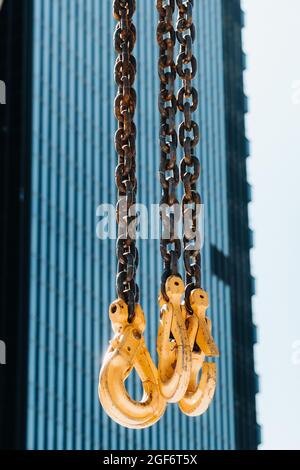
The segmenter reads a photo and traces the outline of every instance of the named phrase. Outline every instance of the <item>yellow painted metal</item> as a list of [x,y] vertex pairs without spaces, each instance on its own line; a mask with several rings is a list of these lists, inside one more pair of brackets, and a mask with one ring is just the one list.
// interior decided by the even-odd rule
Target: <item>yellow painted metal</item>
[[[110,317],[115,335],[111,342],[104,359],[99,378],[99,399],[107,414],[115,421],[124,427],[138,429],[148,427],[157,422],[164,413],[166,406],[166,402],[161,395],[159,390],[157,370],[147,349],[143,335],[145,328],[145,317],[140,305],[136,305],[135,315],[132,323],[128,323],[128,307],[123,300],[119,299],[110,305]],[[130,397],[125,386],[125,382],[134,367],[141,380],[144,391],[143,399],[139,402]]]
[[[179,406],[182,412],[189,416],[199,416],[206,412],[212,401],[216,386],[216,364],[205,362],[205,357],[219,357],[219,352],[211,333],[211,322],[206,316],[206,311],[209,305],[209,300],[208,295],[203,289],[195,289],[191,292],[190,303],[193,311],[193,315],[186,314],[186,323],[188,326],[188,334],[192,356],[192,365],[188,387],[184,398],[179,402]],[[198,383],[198,376],[201,370],[200,381]],[[196,349],[195,344],[198,346]]]
[[189,339],[184,319],[184,313],[185,309],[181,302],[182,296],[185,289],[182,279],[178,276],[170,276],[166,282],[166,291],[169,301],[166,301],[162,294],[159,295],[160,315],[160,322],[157,341],[158,363],[158,374],[160,391],[162,395],[168,402],[175,403],[182,399],[186,392],[190,380],[191,364],[191,349],[189,343]]

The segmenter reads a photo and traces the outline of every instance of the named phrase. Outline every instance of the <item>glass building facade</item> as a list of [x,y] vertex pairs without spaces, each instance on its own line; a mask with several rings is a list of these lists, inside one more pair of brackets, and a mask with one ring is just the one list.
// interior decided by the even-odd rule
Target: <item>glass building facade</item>
[[[213,404],[203,417],[187,418],[176,405],[169,405],[164,417],[153,427],[142,431],[128,430],[112,422],[100,407],[97,391],[99,368],[112,333],[108,312],[110,302],[115,299],[115,240],[98,240],[96,233],[98,204],[116,202],[114,171],[116,163],[114,145],[115,119],[113,113],[115,90],[113,71],[115,56],[112,38],[115,22],[112,16],[111,0],[31,0],[32,78],[30,127],[30,214],[28,318],[28,337],[26,405],[26,448],[33,449],[220,449],[255,448],[258,442],[255,408],[255,377],[253,359],[253,331],[251,301],[253,286],[249,264],[250,235],[247,208],[249,194],[246,176],[247,142],[244,129],[243,58],[241,43],[242,14],[239,0],[196,0],[194,10],[197,38],[195,45],[199,68],[196,84],[200,95],[200,104],[196,118],[200,124],[201,138],[198,153],[202,166],[201,189],[205,206],[205,239],[203,251],[204,287],[209,293],[211,305],[208,313],[213,322],[213,333],[221,353],[218,363],[218,384]],[[159,115],[157,107],[159,84],[157,73],[158,49],[156,43],[157,14],[154,1],[139,0],[134,20],[137,28],[137,77],[135,86],[138,98],[136,115],[137,137],[138,201],[147,205],[159,202]],[[156,357],[156,338],[159,316],[157,298],[160,282],[161,264],[158,240],[143,240],[138,243],[140,258],[138,277],[142,304],[147,318],[146,341],[152,356]],[[135,381],[130,382],[130,392],[137,395],[140,389]],[[243,261],[241,273],[237,272],[239,260]],[[236,211],[241,215],[238,223]]]

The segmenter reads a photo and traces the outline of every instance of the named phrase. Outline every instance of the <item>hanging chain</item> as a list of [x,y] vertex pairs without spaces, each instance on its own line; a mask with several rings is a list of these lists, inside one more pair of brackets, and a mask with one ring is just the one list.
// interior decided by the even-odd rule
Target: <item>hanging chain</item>
[[173,25],[173,17],[175,9],[175,0],[157,0],[157,9],[159,13],[159,20],[157,30],[157,41],[159,45],[159,53],[158,70],[160,81],[159,106],[159,111],[161,116],[160,127],[160,181],[162,189],[162,197],[160,203],[160,211],[162,223],[162,229],[160,245],[164,266],[161,285],[161,289],[163,296],[167,299],[165,288],[165,283],[168,277],[172,274],[178,274],[178,261],[181,255],[181,243],[176,230],[179,217],[178,211],[179,203],[176,196],[176,189],[179,183],[179,169],[177,165],[176,158],[178,139],[177,135],[175,118],[177,110],[177,103],[174,91],[176,76],[176,65],[174,59],[174,50],[176,42],[176,34]]
[[136,163],[135,159],[136,153],[136,128],[133,120],[136,106],[136,94],[133,87],[136,73],[136,60],[132,54],[136,40],[136,30],[132,20],[136,7],[136,0],[114,0],[113,6],[114,16],[117,22],[114,38],[115,49],[118,54],[115,65],[115,80],[118,87],[118,91],[115,101],[115,115],[118,122],[118,127],[115,137],[115,146],[118,157],[118,165],[116,169],[116,183],[118,190],[117,214],[118,232],[117,246],[118,270],[116,285],[118,297],[124,300],[128,306],[128,321],[133,321],[135,305],[138,301],[139,291],[135,280],[138,263],[138,252],[136,246],[136,214],[133,209],[136,202],[137,183],[136,178]]
[[[200,240],[200,233],[197,221],[200,215],[201,199],[200,195],[197,191],[197,184],[200,174],[200,164],[198,159],[195,154],[195,149],[199,141],[199,126],[193,119],[192,114],[197,110],[198,104],[198,94],[192,83],[197,71],[197,62],[192,47],[195,40],[195,27],[193,21],[193,0],[176,0],[179,11],[176,32],[177,38],[180,44],[180,52],[177,59],[177,72],[183,83],[182,88],[178,91],[177,102],[178,108],[183,114],[183,120],[179,127],[179,140],[184,152],[184,156],[180,164],[180,177],[184,186],[184,193],[182,201],[182,208],[184,223],[184,235],[183,239],[184,259],[184,263],[186,274],[186,282],[185,301],[188,311],[192,311],[190,304],[190,294],[193,289],[201,287],[201,263]],[[189,225],[187,228],[187,221]]]
[[[136,73],[136,61],[132,54],[136,40],[136,31],[132,20],[137,0],[113,0],[113,10],[117,23],[114,39],[118,55],[115,66],[115,78],[118,88],[115,104],[115,115],[119,125],[114,139],[118,162],[115,175],[118,192],[117,214],[118,232],[117,248],[118,270],[116,284],[118,299],[110,305],[109,314],[115,335],[110,343],[99,374],[99,399],[106,413],[120,425],[133,429],[146,428],[158,421],[164,413],[168,402],[179,403],[179,409],[188,416],[199,416],[206,411],[212,400],[216,386],[216,363],[205,362],[205,356],[212,358],[220,354],[211,334],[211,321],[205,316],[209,304],[207,293],[201,289],[201,264],[198,219],[201,198],[195,187],[200,174],[200,164],[195,155],[195,148],[199,140],[199,127],[191,117],[198,107],[198,95],[192,84],[197,66],[192,50],[195,34],[192,15],[193,0],[177,0],[179,14],[176,33],[173,24],[175,0],[156,0],[159,19],[157,38],[160,52],[158,66],[160,80],[159,109],[161,117],[160,130],[160,179],[162,190],[160,213],[162,221],[161,250],[164,266],[159,297],[160,317],[157,345],[159,360],[157,369],[151,358],[144,339],[145,321],[142,309],[138,302],[139,291],[135,281],[138,264],[138,255],[136,244],[137,215],[135,209],[137,185],[136,178],[136,128],[134,122],[136,103],[136,94],[133,87]],[[141,401],[132,400],[126,389],[125,382],[134,367],[142,382],[144,393]],[[184,261],[186,273],[186,286],[178,273],[178,261],[181,255],[181,242],[177,234],[178,222],[182,210],[183,214],[184,230]],[[179,138],[184,154],[179,170],[176,159],[178,139],[176,129],[176,119],[177,106],[183,115],[183,121],[179,127]],[[176,193],[180,178],[185,188],[180,212]],[[184,84],[175,98],[174,90],[177,72]],[[175,66],[174,55],[176,36],[180,44],[180,52]],[[190,212],[188,232],[186,228],[186,214]],[[183,306],[182,297],[184,291],[186,299]]]

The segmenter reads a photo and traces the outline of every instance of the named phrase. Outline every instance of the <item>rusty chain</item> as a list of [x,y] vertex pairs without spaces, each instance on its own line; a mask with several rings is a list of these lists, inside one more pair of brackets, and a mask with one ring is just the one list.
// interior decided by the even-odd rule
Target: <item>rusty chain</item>
[[[201,286],[201,256],[199,243],[200,237],[197,221],[201,198],[195,187],[200,174],[200,163],[195,154],[195,148],[199,141],[199,126],[191,117],[198,107],[198,94],[192,83],[197,71],[197,62],[192,50],[192,46],[195,39],[195,27],[193,23],[193,0],[176,0],[179,12],[176,34],[173,25],[173,17],[175,9],[175,0],[157,0],[157,9],[159,13],[159,21],[157,29],[157,39],[160,51],[158,66],[160,80],[159,109],[161,117],[160,132],[161,159],[160,164],[160,180],[162,188],[161,213],[163,227],[161,237],[161,253],[164,263],[164,271],[162,277],[162,291],[165,297],[164,281],[172,274],[178,274],[178,261],[181,255],[181,243],[176,230],[179,217],[176,191],[180,177],[184,186],[184,195],[182,201],[182,208],[184,219],[187,212],[192,212],[190,228],[186,230],[183,238],[184,256],[184,263],[186,274],[186,303],[189,309],[189,295],[192,289]],[[115,100],[115,114],[118,121],[118,128],[115,138],[115,144],[118,155],[118,165],[116,169],[116,180],[119,196],[117,211],[118,230],[117,251],[118,262],[117,293],[128,304],[129,318],[133,318],[135,304],[138,300],[139,291],[135,280],[138,258],[134,230],[136,219],[136,214],[130,210],[136,202],[136,174],[135,150],[136,128],[133,120],[136,104],[136,94],[133,87],[136,71],[136,61],[132,54],[136,39],[136,31],[132,19],[136,6],[135,0],[114,0],[114,16],[118,22],[115,33],[115,48],[118,54],[115,67],[115,80],[118,86],[118,93]],[[178,138],[175,119],[177,108],[183,113],[184,118],[179,127],[179,141],[184,150],[184,156],[180,164],[180,172],[176,160]],[[183,83],[176,100],[175,91],[176,70]],[[175,66],[174,55],[176,36],[180,44],[180,52]],[[124,211],[125,204],[125,216],[119,217]]]
[[[193,23],[193,0],[156,0],[159,19],[157,30],[157,40],[159,47],[158,69],[160,80],[159,104],[160,120],[160,180],[162,191],[160,210],[162,225],[160,247],[164,265],[159,298],[160,318],[157,345],[159,360],[157,369],[152,360],[144,340],[145,320],[139,301],[139,290],[135,280],[138,266],[138,253],[136,245],[136,236],[138,220],[135,206],[137,189],[136,170],[136,127],[134,121],[136,106],[136,94],[134,87],[136,72],[136,62],[133,52],[136,41],[136,30],[132,20],[136,9],[136,0],[113,0],[113,12],[117,23],[114,36],[115,49],[118,55],[115,64],[115,79],[118,89],[114,105],[115,116],[118,122],[118,128],[115,135],[115,148],[118,158],[115,174],[118,197],[116,212],[118,228],[118,237],[116,245],[118,264],[116,287],[118,299],[110,305],[110,317],[115,335],[110,344],[99,374],[99,399],[107,414],[119,424],[132,429],[146,428],[158,421],[165,411],[168,402],[178,403],[181,410],[188,416],[199,416],[205,412],[211,402],[216,386],[216,364],[205,361],[205,355],[216,358],[219,353],[211,334],[211,321],[205,316],[209,304],[207,293],[201,289],[201,266],[200,235],[198,221],[201,198],[196,186],[200,175],[200,162],[194,153],[199,140],[199,127],[192,117],[198,106],[198,95],[193,83],[197,68],[197,63],[192,48],[195,37],[195,27]],[[132,400],[126,389],[125,382],[134,367],[140,377],[145,392],[141,401]],[[182,214],[184,227],[183,244],[186,281],[185,286],[178,271],[179,260],[182,251],[181,239],[178,235],[178,222]],[[177,189],[181,179],[184,192],[181,209],[177,197]],[[184,153],[179,168],[177,164],[178,137]],[[175,85],[177,73],[182,82],[182,86],[175,97]],[[176,124],[177,108],[182,114],[183,118],[177,133]],[[177,39],[180,45],[180,52],[175,63],[174,58]],[[176,4],[179,12],[176,29],[173,24]],[[181,300],[185,290],[185,307]],[[200,382],[196,380],[202,368]]]
[[133,87],[136,73],[136,60],[132,54],[136,40],[136,30],[132,20],[136,7],[136,0],[114,0],[113,5],[114,16],[117,21],[114,37],[115,50],[118,54],[115,65],[115,79],[118,89],[114,107],[116,119],[118,120],[118,128],[115,135],[115,146],[118,157],[118,163],[115,176],[118,193],[117,213],[118,233],[117,245],[118,271],[116,282],[116,288],[118,297],[124,300],[128,306],[128,321],[132,321],[134,317],[135,307],[139,297],[139,290],[135,280],[138,263],[138,254],[135,237],[136,227],[136,216],[134,209],[137,188],[136,175],[136,163],[135,159],[136,153],[136,128],[133,120],[136,106],[136,93]]
[[[185,227],[183,241],[183,254],[186,277],[185,304],[191,313],[190,294],[193,289],[201,287],[201,263],[200,240],[200,233],[197,220],[200,214],[201,198],[197,190],[197,184],[200,174],[200,164],[198,159],[195,154],[195,150],[199,140],[199,126],[193,119],[193,113],[197,110],[198,104],[198,93],[192,83],[197,71],[197,62],[193,52],[193,44],[195,40],[195,27],[193,21],[193,0],[176,0],[178,8],[178,18],[176,28],[176,33],[177,39],[180,44],[180,52],[177,58],[177,72],[182,82],[182,86],[177,95],[177,105],[180,112],[183,113],[183,120],[179,127],[179,140],[184,152],[184,156],[181,161],[180,166],[180,177],[184,187],[184,193],[182,201],[182,210]],[[189,221],[189,227],[185,226]]]
[[162,228],[160,244],[161,254],[164,263],[164,267],[161,284],[161,290],[164,297],[168,300],[165,289],[165,281],[172,274],[178,275],[178,261],[181,255],[181,243],[177,233],[177,225],[180,215],[178,212],[179,203],[176,194],[176,189],[179,183],[179,170],[176,159],[178,139],[175,118],[177,110],[177,103],[175,95],[176,66],[174,58],[174,50],[176,42],[176,35],[173,24],[173,17],[175,9],[175,0],[157,0],[156,4],[159,15],[159,19],[157,29],[157,40],[159,47],[158,71],[160,80],[160,88],[158,104],[161,118],[160,123],[160,181],[162,189],[162,197],[160,203],[160,212],[162,223]]

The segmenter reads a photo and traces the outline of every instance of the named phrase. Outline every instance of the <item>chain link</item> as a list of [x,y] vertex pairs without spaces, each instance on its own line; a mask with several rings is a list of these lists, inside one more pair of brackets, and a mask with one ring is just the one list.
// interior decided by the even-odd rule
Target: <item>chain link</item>
[[[176,0],[179,12],[176,28],[176,33],[177,39],[180,44],[180,52],[177,58],[177,72],[182,82],[182,86],[177,95],[177,105],[179,110],[183,115],[183,120],[179,127],[179,140],[184,152],[184,156],[180,164],[180,177],[184,187],[184,193],[182,201],[182,210],[185,227],[183,240],[183,254],[186,277],[185,303],[189,311],[192,312],[189,299],[191,291],[195,288],[201,287],[201,263],[200,240],[200,233],[198,225],[198,219],[200,214],[201,200],[200,194],[197,191],[197,182],[200,176],[200,164],[198,159],[195,154],[195,150],[199,140],[199,126],[193,119],[193,113],[197,110],[198,104],[198,94],[192,82],[196,75],[197,69],[197,62],[193,52],[193,44],[195,40],[195,26],[193,22],[193,12],[194,0]],[[189,221],[189,227],[185,226]]]
[[160,181],[162,189],[162,197],[160,203],[160,212],[162,223],[162,229],[160,247],[164,265],[161,284],[161,290],[164,297],[168,300],[165,288],[165,281],[172,274],[178,275],[178,261],[181,255],[181,243],[177,233],[177,227],[180,216],[178,213],[179,203],[176,194],[176,189],[179,183],[179,169],[176,161],[178,140],[176,129],[176,123],[175,119],[177,110],[177,103],[175,94],[176,66],[174,58],[174,52],[176,41],[176,35],[173,24],[173,19],[175,8],[175,0],[157,0],[156,4],[159,15],[159,19],[157,29],[157,40],[159,48],[158,72],[160,80],[160,88],[158,104],[161,118],[160,125]]
[[136,60],[132,54],[136,40],[136,30],[132,20],[136,7],[136,0],[114,0],[113,5],[114,16],[117,21],[114,37],[115,50],[118,54],[115,65],[115,79],[118,89],[114,104],[115,116],[118,121],[118,128],[115,135],[115,148],[118,155],[118,164],[115,175],[118,192],[117,214],[118,232],[118,238],[116,247],[118,262],[118,272],[116,282],[116,288],[118,297],[124,300],[128,306],[128,321],[133,321],[135,306],[139,297],[139,290],[135,280],[138,263],[138,254],[135,237],[136,229],[136,215],[133,209],[136,202],[137,183],[136,178],[136,163],[135,159],[136,153],[136,128],[133,120],[136,106],[136,93],[133,87],[136,73]]

